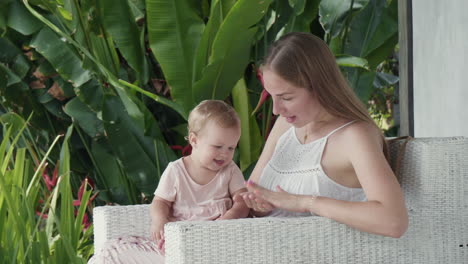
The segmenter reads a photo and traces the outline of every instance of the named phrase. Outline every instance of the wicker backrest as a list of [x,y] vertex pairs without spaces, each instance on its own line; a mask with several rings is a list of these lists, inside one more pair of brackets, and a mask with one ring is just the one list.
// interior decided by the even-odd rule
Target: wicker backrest
[[[433,263],[468,263],[468,139],[464,137],[454,137],[450,138],[429,138],[405,139],[398,140],[390,143],[391,163],[396,172],[404,192],[406,202],[410,217],[410,226],[404,237],[413,242],[416,249],[414,254],[419,251],[421,259],[429,260]],[[396,168],[399,160],[401,160],[400,167]]]

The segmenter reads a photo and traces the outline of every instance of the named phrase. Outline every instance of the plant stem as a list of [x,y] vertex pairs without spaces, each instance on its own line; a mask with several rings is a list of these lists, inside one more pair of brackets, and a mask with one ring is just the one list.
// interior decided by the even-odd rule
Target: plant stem
[[108,185],[107,187],[106,182],[104,179],[103,173],[101,171],[87,143],[79,126],[74,126],[85,148],[90,158],[92,163],[96,170],[97,174],[98,174],[100,179],[99,179],[106,189],[108,189]]
[[[59,139],[59,138],[63,136],[64,135],[58,135],[52,143],[51,146],[46,153],[44,158],[42,160],[38,167],[39,168],[42,168],[44,165],[47,158],[55,145]],[[26,196],[29,196],[30,193],[36,181],[37,181],[40,170],[41,169],[38,169],[34,174],[28,187],[26,192]]]
[[[76,11],[78,14],[78,18],[79,24],[81,28],[83,33],[86,32],[85,26],[83,20],[83,16],[81,12],[80,6],[79,5],[78,0],[75,0],[73,1],[75,6]],[[90,48],[92,47],[90,39],[88,34],[82,34],[84,35],[86,44],[89,50],[93,50]]]
[[346,19],[345,24],[343,28],[342,44],[341,47],[341,54],[345,53],[344,52],[344,49],[346,42],[347,37],[349,29],[348,29],[350,21],[352,16],[352,12],[354,3],[354,0],[351,0],[351,3],[349,9],[349,13]]

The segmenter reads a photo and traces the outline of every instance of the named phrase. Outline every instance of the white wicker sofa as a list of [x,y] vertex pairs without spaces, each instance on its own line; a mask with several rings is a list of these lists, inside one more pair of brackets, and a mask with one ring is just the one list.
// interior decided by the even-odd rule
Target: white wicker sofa
[[[409,140],[404,148],[406,140],[396,140],[390,143],[392,166],[396,171],[404,192],[410,219],[409,229],[402,238],[397,239],[378,236],[358,231],[339,223],[322,217],[284,218],[259,218],[206,222],[182,222],[170,223],[165,226],[166,242],[166,263],[172,264],[219,263],[384,263],[464,263],[468,263],[468,137],[455,137],[453,138],[420,138]],[[148,236],[150,220],[147,204],[132,206],[111,206],[95,207],[94,214],[95,250],[98,250],[108,239],[128,235]]]

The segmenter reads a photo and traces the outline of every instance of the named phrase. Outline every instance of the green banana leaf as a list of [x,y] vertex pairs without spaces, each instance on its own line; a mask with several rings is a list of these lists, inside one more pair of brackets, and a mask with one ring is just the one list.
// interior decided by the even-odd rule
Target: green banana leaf
[[[287,1],[276,1],[272,5],[272,9],[269,13],[270,16],[274,16],[274,21],[268,20],[267,22],[265,16],[262,30],[267,31],[266,36],[259,40],[257,46],[260,55],[262,58],[265,54],[269,44],[279,38],[281,34],[290,32],[291,27],[292,28],[291,24],[295,24],[293,20],[297,17],[294,15],[294,11]],[[262,43],[262,45],[258,44]]]
[[[22,82],[21,78],[4,65],[0,63],[0,71],[5,78],[6,82],[3,85],[5,86],[4,89],[15,84],[17,84],[22,83]],[[12,90],[10,89],[9,89],[10,91]],[[12,91],[13,93],[15,92],[13,91]]]
[[134,69],[142,84],[146,83],[149,77],[148,66],[145,54],[145,50],[143,42],[140,36],[140,31],[137,25],[129,4],[128,0],[101,0],[99,3],[100,12],[102,15],[102,21],[105,28],[112,37],[123,56],[128,62],[130,66]]
[[66,104],[64,108],[64,112],[73,118],[73,120],[92,138],[100,137],[104,135],[104,128],[103,123],[97,116],[96,112],[93,111],[77,97],[75,97]]
[[202,79],[195,83],[193,90],[197,102],[206,99],[224,99],[229,95],[235,84],[243,75],[250,57],[250,50],[257,28],[253,26],[260,21],[265,14],[272,0],[260,1],[256,1],[240,0],[232,7],[220,27],[213,41],[212,50],[208,63],[204,70]]
[[304,11],[305,7],[307,1],[305,0],[288,0],[289,4],[293,9],[295,15],[297,16],[301,15]]
[[[114,42],[112,37],[107,34],[105,38],[101,35],[98,36],[92,33],[89,34],[89,35],[92,48],[97,59],[101,64],[106,66],[109,71],[115,76],[119,76],[120,64],[119,58],[117,53],[117,49],[115,47],[113,42]],[[92,67],[97,69],[94,70],[97,72],[100,70],[96,67],[95,67],[92,61],[90,61]]]
[[[319,9],[320,0],[310,0],[304,1],[305,7],[304,5],[303,10],[299,13],[295,12],[297,15],[293,16],[288,25],[289,30],[286,32],[310,32],[310,26],[312,22],[317,16]],[[295,5],[296,10],[301,5]]]
[[50,62],[61,76],[66,80],[73,83],[74,86],[80,86],[90,80],[91,76],[88,70],[83,69],[81,59],[68,44],[59,38],[54,32],[47,28],[43,28],[32,40],[30,45],[34,48]]
[[381,72],[377,72],[376,77],[373,83],[373,86],[376,88],[382,88],[394,85],[399,82],[399,77],[394,75]]
[[128,2],[130,6],[131,10],[136,21],[141,20],[139,19],[144,19],[145,13],[145,1],[143,0],[129,0]]
[[370,3],[354,17],[350,25],[350,30],[348,34],[348,40],[345,46],[345,53],[355,56],[365,58],[369,61],[369,65],[371,69],[375,69],[379,63],[389,56],[397,43],[398,31],[398,24],[397,17],[391,15],[392,12],[395,13],[397,8],[397,1],[393,0],[390,6],[386,6],[386,0],[376,0],[368,2]]
[[[215,8],[219,8],[221,12],[220,11],[221,17],[221,21],[224,19],[231,9],[236,3],[239,0],[213,0],[211,4],[211,10],[209,16],[211,17]],[[219,5],[217,5],[218,3],[216,2],[219,2]]]
[[[6,90],[8,79],[8,74],[6,70],[1,65],[0,67],[0,92],[4,95]],[[3,114],[2,110],[4,110],[3,107],[0,107],[0,114]]]
[[376,72],[368,71],[361,68],[351,68],[348,78],[354,90],[357,95],[366,106],[368,102],[374,89],[373,83],[376,76]]
[[[89,51],[100,64],[105,66],[110,72],[116,76],[118,75],[120,63],[117,52],[112,37],[104,30],[103,19],[99,7],[99,3],[95,1],[86,0],[84,1],[71,1],[62,8],[55,10],[51,10],[52,13],[57,14],[56,17],[62,17],[61,21],[69,27],[68,35],[72,36],[81,49]],[[84,68],[94,72],[101,72],[100,65],[98,65],[90,58],[86,56],[83,59],[83,66]]]
[[232,91],[233,104],[241,120],[241,135],[239,143],[240,169],[244,172],[249,166],[257,161],[260,154],[263,143],[259,128],[254,116],[251,115],[252,109],[248,99],[248,91],[244,79],[242,78],[237,82]]
[[220,26],[225,16],[229,10],[223,11],[224,7],[227,9],[223,1],[218,0],[213,2],[211,7],[211,11],[209,15],[210,19],[208,21],[204,30],[197,49],[195,55],[194,61],[193,78],[193,82],[200,80],[202,76],[202,72],[204,68],[208,63],[209,57],[211,53],[212,45],[213,41]]
[[198,81],[194,84],[193,91],[196,101],[199,102],[206,99],[215,99],[224,100],[231,92],[237,80],[242,76],[250,58],[250,43],[255,35],[257,28],[253,28],[237,34],[237,37],[241,38],[244,40],[251,40],[248,42],[239,43],[236,45],[231,47],[231,50],[227,51],[226,56],[208,65],[204,70],[202,79]]
[[114,152],[122,164],[128,176],[138,189],[146,193],[151,191],[148,186],[155,187],[156,180],[153,176],[158,174],[154,161],[154,154],[150,152],[152,144],[150,140],[143,135],[143,131],[136,126],[132,120],[124,110],[123,104],[118,97],[106,95],[104,98],[102,116],[107,137]]
[[82,102],[86,104],[89,108],[96,112],[100,112],[102,107],[103,94],[103,90],[99,83],[94,79],[93,79],[78,87],[74,87],[75,94],[79,97]]
[[151,98],[157,102],[167,106],[174,110],[182,117],[186,120],[188,119],[188,114],[181,105],[178,104],[165,97],[154,94],[143,89],[137,86],[127,82],[123,80],[118,80],[118,84],[125,86],[131,89],[131,90],[136,91],[145,95]]
[[[338,36],[343,30],[345,26],[346,19],[351,15],[350,11],[358,10],[364,7],[370,0],[321,0],[319,8],[319,21],[322,26],[324,30],[330,37],[330,39]],[[352,2],[354,2],[352,8],[350,8]]]
[[0,35],[4,35],[5,31],[6,33],[7,27],[8,11],[7,4],[6,4],[2,2],[0,4]]
[[241,39],[238,34],[252,28],[265,14],[272,0],[257,1],[239,0],[230,10],[223,22],[214,40],[213,44],[212,53],[209,59],[209,63],[214,62],[225,57],[236,45],[245,42],[252,44],[249,40]]
[[24,55],[20,49],[18,49],[12,41],[4,37],[0,37],[0,62],[1,62],[8,66],[8,67],[14,75],[18,77],[18,79],[11,76],[13,78],[9,80],[9,85],[13,84],[18,82],[26,76],[31,67],[29,62]]
[[[143,130],[139,129],[125,111],[122,102],[118,97],[106,95],[104,101],[102,117],[104,122],[104,127],[109,141],[114,152],[122,164],[129,179],[134,183],[137,188],[147,196],[151,196],[157,185],[161,171],[166,167],[168,162],[176,159],[175,154],[168,148],[167,144],[162,146],[156,142],[160,141],[165,142],[155,136],[155,124],[149,123],[147,131],[149,135],[145,135]],[[155,143],[158,147],[158,153],[155,152]],[[148,123],[152,120],[143,120]]]
[[336,57],[336,61],[339,66],[346,67],[359,67],[368,70],[368,64],[367,60],[363,58],[346,55],[337,55]]
[[92,155],[96,162],[95,166],[100,172],[100,176],[96,177],[98,186],[103,186],[100,189],[100,193],[98,198],[107,202],[116,203],[125,205],[138,203],[137,196],[138,193],[133,183],[128,178],[122,165],[123,165],[115,156],[110,146],[110,142],[104,138],[99,139],[99,140],[92,142],[91,151]]
[[15,1],[10,4],[8,14],[8,26],[24,35],[30,35],[36,32],[44,26],[44,25],[31,14],[28,11],[23,4],[19,1]]
[[159,63],[164,74],[166,81],[170,87],[171,95],[174,102],[183,107],[185,113],[188,113],[194,105],[192,90],[193,68],[195,53],[199,43],[204,27],[202,19],[198,16],[196,11],[187,0],[181,0],[177,1],[169,0],[146,0],[148,35],[151,49],[156,59]]

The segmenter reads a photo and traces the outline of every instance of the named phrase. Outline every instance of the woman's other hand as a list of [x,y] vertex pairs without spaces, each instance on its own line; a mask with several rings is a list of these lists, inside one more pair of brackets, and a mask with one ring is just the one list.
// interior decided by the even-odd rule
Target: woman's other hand
[[246,192],[240,195],[244,201],[247,206],[248,207],[254,211],[256,216],[262,216],[266,215],[274,209],[273,205],[272,205],[268,202],[262,199],[252,192]]

